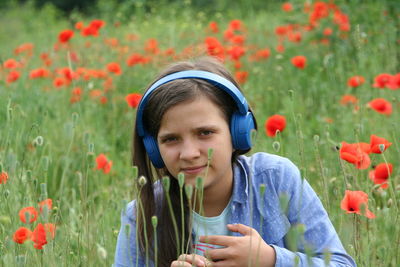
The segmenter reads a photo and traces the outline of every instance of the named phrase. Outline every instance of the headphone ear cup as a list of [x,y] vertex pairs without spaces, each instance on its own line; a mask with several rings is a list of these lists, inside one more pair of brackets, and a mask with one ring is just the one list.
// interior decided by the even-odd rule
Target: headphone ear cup
[[252,147],[251,140],[251,133],[254,128],[255,130],[255,125],[253,116],[250,111],[245,115],[240,114],[239,112],[234,112],[231,118],[231,123],[230,127],[233,147],[240,150],[247,150]]
[[148,156],[153,164],[156,168],[162,168],[164,167],[164,163],[163,161],[155,138],[149,135],[147,135],[143,137],[143,143],[148,155]]

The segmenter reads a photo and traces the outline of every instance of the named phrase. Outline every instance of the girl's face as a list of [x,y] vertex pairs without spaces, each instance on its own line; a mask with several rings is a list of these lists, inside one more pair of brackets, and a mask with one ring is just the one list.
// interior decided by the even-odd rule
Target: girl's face
[[[184,102],[170,108],[166,111],[162,118],[157,140],[161,155],[166,167],[171,174],[176,178],[179,172],[185,173],[185,183],[195,185],[195,180],[197,176],[201,176],[205,178],[204,183],[204,189],[210,188],[223,189],[227,182],[231,181],[233,173],[232,168],[231,159],[233,151],[230,132],[228,124],[220,108],[205,96],[199,96],[193,101]],[[207,173],[207,177],[205,177],[208,159],[208,149],[213,148],[213,155]]]

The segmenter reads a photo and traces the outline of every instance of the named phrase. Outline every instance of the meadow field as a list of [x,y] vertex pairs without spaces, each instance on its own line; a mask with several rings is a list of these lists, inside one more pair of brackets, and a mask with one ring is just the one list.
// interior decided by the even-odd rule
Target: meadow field
[[252,152],[263,151],[288,157],[295,163],[320,197],[348,253],[353,256],[359,266],[398,266],[400,259],[400,123],[400,49],[399,21],[400,6],[393,1],[293,1],[286,3],[267,0],[264,8],[235,7],[218,10],[203,10],[189,0],[169,5],[160,0],[160,5],[145,8],[142,1],[127,1],[119,6],[110,4],[117,1],[99,1],[97,16],[72,12],[67,18],[51,5],[35,10],[29,2],[1,9],[0,24],[0,266],[112,266],[120,223],[120,214],[125,205],[135,197],[136,174],[131,164],[131,141],[137,103],[141,95],[153,78],[166,64],[205,55],[218,56],[231,71],[241,85],[258,121],[258,131]]

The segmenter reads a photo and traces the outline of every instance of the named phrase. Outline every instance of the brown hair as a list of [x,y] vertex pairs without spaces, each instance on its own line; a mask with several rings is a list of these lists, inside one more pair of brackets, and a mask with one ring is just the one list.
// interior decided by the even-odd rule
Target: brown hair
[[[170,266],[171,262],[177,259],[178,243],[175,237],[171,214],[169,212],[165,197],[161,201],[155,201],[154,194],[155,182],[163,176],[169,176],[171,181],[169,193],[173,208],[173,212],[178,225],[178,229],[181,229],[181,211],[179,190],[179,186],[177,180],[171,176],[165,168],[157,169],[153,167],[144,147],[142,139],[137,133],[136,128],[133,137],[133,147],[132,151],[133,165],[138,167],[139,175],[147,178],[147,183],[142,187],[140,196],[140,202],[146,204],[140,206],[144,209],[145,219],[137,213],[138,235],[139,244],[143,256],[145,249],[145,237],[144,229],[146,226],[149,245],[153,242],[153,234],[151,220],[152,215],[157,215],[158,219],[157,235],[158,243],[158,262],[159,266]],[[143,122],[147,132],[156,138],[162,118],[166,111],[171,107],[183,102],[193,100],[198,96],[203,95],[207,97],[219,107],[224,115],[229,125],[231,116],[237,109],[237,105],[234,101],[227,93],[208,82],[200,79],[179,79],[170,82],[159,87],[149,96],[148,102],[144,109],[143,116]],[[187,70],[199,70],[208,71],[219,75],[231,81],[236,87],[240,88],[232,76],[222,63],[214,58],[204,57],[192,62],[188,61],[179,62],[169,66],[153,81],[147,89],[155,82],[165,76],[177,72]],[[189,209],[186,196],[184,196],[185,223],[189,219]],[[192,233],[187,223],[185,225],[185,244],[187,244],[188,238]],[[232,156],[232,163],[238,155],[248,152],[248,150],[236,150]],[[154,259],[154,251],[153,246],[150,246],[150,254]],[[182,233],[178,233],[180,239]]]

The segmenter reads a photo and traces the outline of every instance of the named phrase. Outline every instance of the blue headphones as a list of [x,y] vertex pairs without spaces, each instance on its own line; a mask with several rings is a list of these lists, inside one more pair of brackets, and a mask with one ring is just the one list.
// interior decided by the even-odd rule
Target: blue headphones
[[145,128],[143,122],[143,112],[151,94],[160,86],[176,79],[202,79],[221,89],[230,95],[237,105],[238,110],[233,113],[230,122],[230,131],[232,138],[232,143],[234,148],[240,150],[246,150],[251,148],[251,131],[256,128],[253,115],[249,109],[246,99],[237,87],[230,81],[223,77],[213,73],[205,71],[193,70],[187,70],[174,73],[161,78],[152,85],[143,96],[138,106],[136,118],[136,126],[137,134],[142,138],[144,146],[151,161],[156,168],[161,168],[165,166],[160,153],[156,138],[148,133]]

